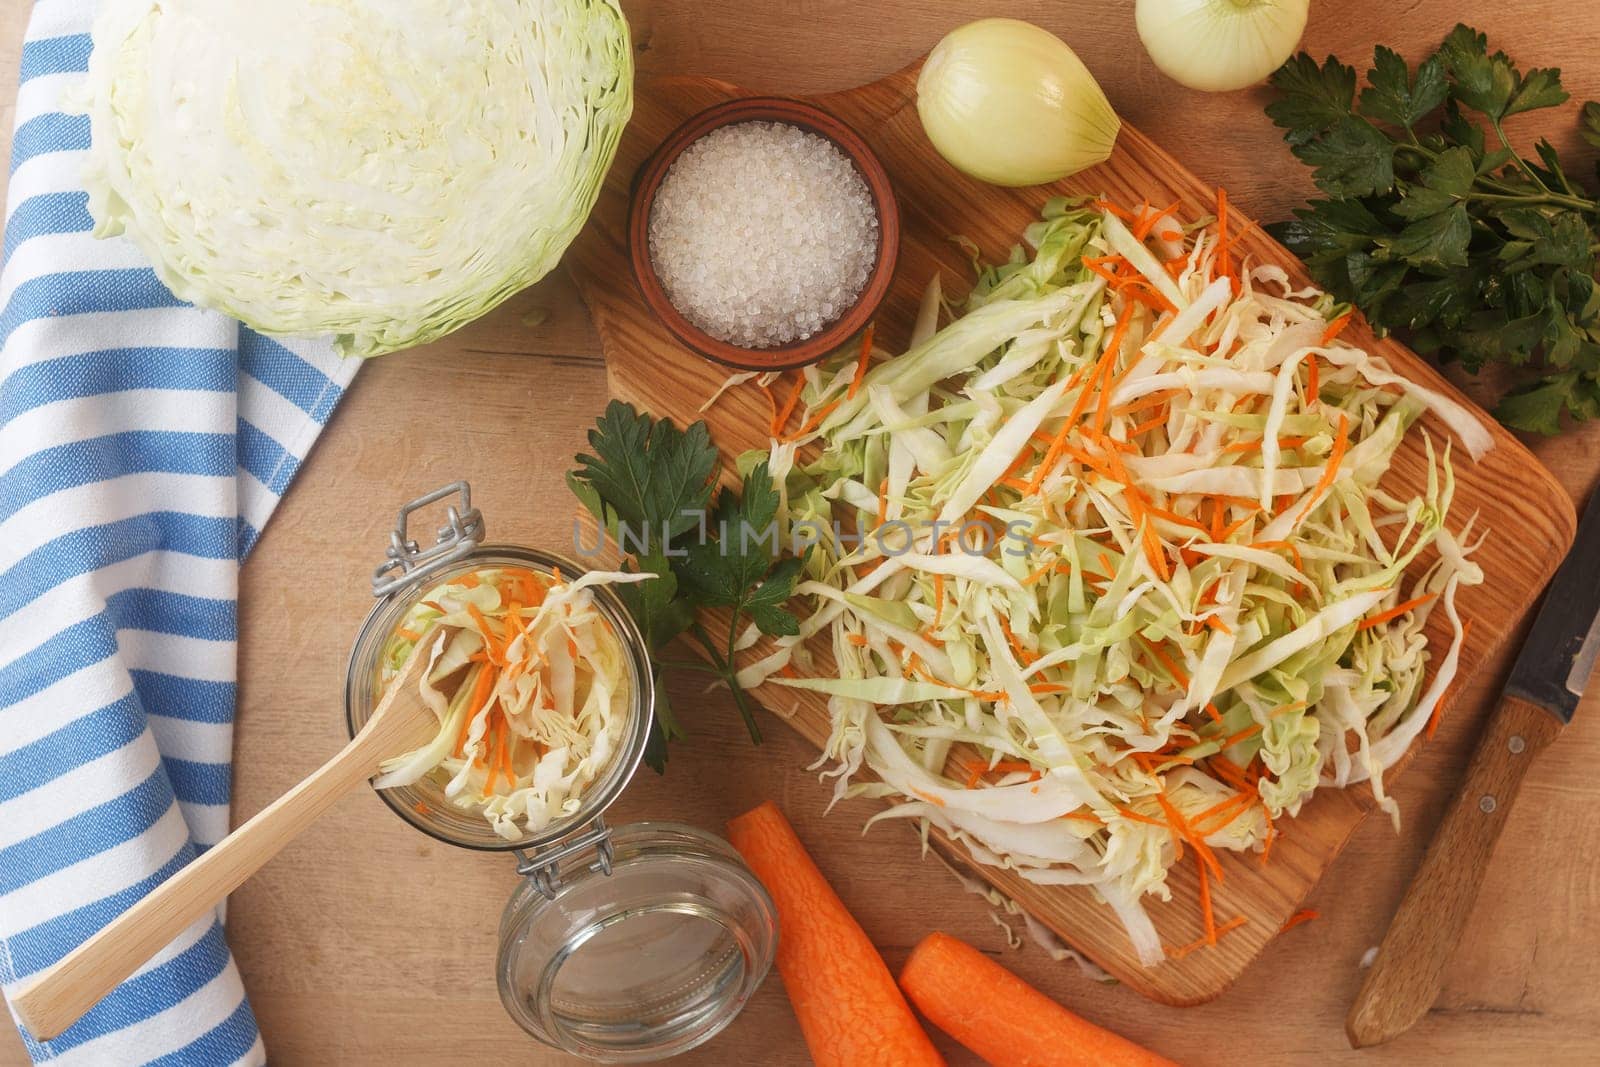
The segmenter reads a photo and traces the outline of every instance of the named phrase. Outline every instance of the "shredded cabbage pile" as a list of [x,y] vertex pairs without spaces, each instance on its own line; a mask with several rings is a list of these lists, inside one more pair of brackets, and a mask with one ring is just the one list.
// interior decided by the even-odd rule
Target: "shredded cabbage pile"
[[381,690],[401,671],[415,648],[439,626],[460,628],[447,640],[444,631],[421,653],[429,656],[428,669],[419,682],[420,694],[439,720],[439,733],[426,745],[382,764],[376,788],[406,786],[430,776],[456,808],[482,814],[501,837],[516,841],[577,810],[584,789],[605,770],[624,736],[633,699],[624,649],[611,623],[595,605],[589,587],[607,581],[636,581],[648,576],[592,572],[570,581],[525,568],[486,568],[459,574],[429,589],[409,610],[381,650],[378,682]]
[[[1091,885],[1118,914],[1146,965],[1164,954],[1142,898],[1169,898],[1166,873],[1189,846],[1204,882],[1223,877],[1214,850],[1266,850],[1279,817],[1294,814],[1317,787],[1368,781],[1381,806],[1396,815],[1382,778],[1426,725],[1455,674],[1463,636],[1456,591],[1479,581],[1472,522],[1446,527],[1454,486],[1449,449],[1426,439],[1425,491],[1408,499],[1383,485],[1398,446],[1423,410],[1434,411],[1475,458],[1493,443],[1477,416],[1337,338],[1344,321],[1326,293],[1293,289],[1280,267],[1236,264],[1225,217],[1184,226],[1168,212],[1055,199],[1006,264],[984,268],[959,317],[938,330],[939,297],[932,286],[909,351],[891,358],[814,366],[803,371],[801,429],[740,461],[767,459],[782,488],[785,543],[814,543],[798,593],[811,603],[799,635],[763,644],[739,682],[771,682],[828,695],[833,730],[825,749],[838,794],[903,798],[877,818],[921,818],[965,843],[974,856],[1037,883]],[[1452,638],[1431,671],[1424,626],[1435,611],[1444,611]],[[1207,944],[1218,934],[1208,906],[1204,918]],[[855,781],[864,765],[879,781]]]

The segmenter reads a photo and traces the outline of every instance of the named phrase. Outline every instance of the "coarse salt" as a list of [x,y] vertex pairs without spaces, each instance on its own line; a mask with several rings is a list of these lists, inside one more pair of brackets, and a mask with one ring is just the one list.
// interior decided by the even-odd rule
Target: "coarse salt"
[[693,142],[670,167],[654,198],[649,227],[649,250],[654,269],[673,306],[702,331],[724,342],[755,349],[776,347],[807,339],[843,315],[856,302],[876,262],[879,224],[871,191],[849,158],[828,139],[789,124],[753,121],[720,127]]

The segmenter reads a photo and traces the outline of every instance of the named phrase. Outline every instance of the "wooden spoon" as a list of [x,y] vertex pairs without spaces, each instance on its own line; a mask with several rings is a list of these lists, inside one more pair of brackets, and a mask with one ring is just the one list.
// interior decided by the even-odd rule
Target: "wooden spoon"
[[371,779],[383,761],[415,749],[432,738],[439,728],[435,713],[421,700],[418,683],[436,641],[432,635],[418,645],[359,733],[327,763],[162,884],[67,955],[14,991],[9,1001],[13,1011],[34,1038],[48,1040],[57,1037],[110,992],[246,880],[345,794]]

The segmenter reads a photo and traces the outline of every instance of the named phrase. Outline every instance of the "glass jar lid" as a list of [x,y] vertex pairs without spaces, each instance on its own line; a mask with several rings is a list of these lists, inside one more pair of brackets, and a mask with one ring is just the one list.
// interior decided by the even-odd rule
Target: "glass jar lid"
[[519,1025],[543,1042],[599,1062],[643,1062],[680,1054],[707,1041],[731,1022],[767,974],[775,956],[778,933],[776,912],[766,891],[727,842],[692,827],[670,823],[639,823],[608,830],[598,822],[581,852],[566,846],[524,856],[524,880],[508,904],[502,920],[497,975],[502,1003]]

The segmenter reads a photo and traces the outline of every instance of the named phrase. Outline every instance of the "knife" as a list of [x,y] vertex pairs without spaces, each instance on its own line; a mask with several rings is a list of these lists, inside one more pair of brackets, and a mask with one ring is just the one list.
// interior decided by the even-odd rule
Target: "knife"
[[1473,754],[1460,790],[1454,797],[1389,928],[1348,1015],[1345,1026],[1352,1048],[1382,1043],[1406,1031],[1428,1011],[1440,991],[1444,969],[1468,919],[1493,850],[1532,759],[1571,721],[1600,651],[1600,492],[1595,492],[1585,510],[1571,551],[1552,579],[1535,620]]

